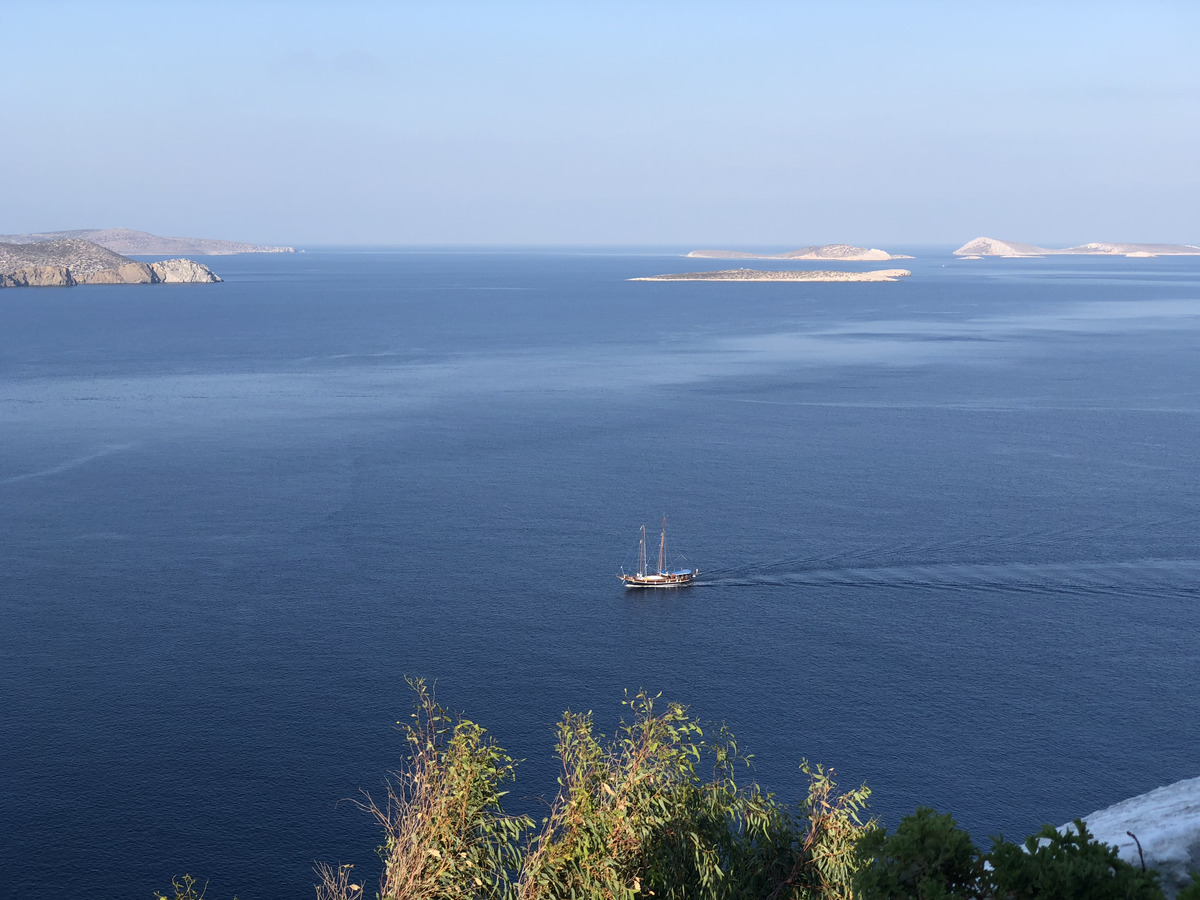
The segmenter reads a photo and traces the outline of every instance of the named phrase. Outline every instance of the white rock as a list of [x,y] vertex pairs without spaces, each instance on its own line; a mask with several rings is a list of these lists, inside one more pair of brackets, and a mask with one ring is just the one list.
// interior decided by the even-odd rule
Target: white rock
[[222,280],[211,271],[208,267],[189,259],[171,259],[163,261],[151,263],[150,267],[161,283],[214,283]]
[[[1167,898],[1172,898],[1191,881],[1188,871],[1200,871],[1200,777],[1181,781],[1126,800],[1083,817],[1088,829],[1097,840],[1116,846],[1122,859],[1140,868],[1141,864],[1137,845],[1127,832],[1132,832],[1140,842],[1147,868],[1158,870],[1162,877],[1161,883]],[[1073,825],[1068,824],[1059,829],[1073,831]]]

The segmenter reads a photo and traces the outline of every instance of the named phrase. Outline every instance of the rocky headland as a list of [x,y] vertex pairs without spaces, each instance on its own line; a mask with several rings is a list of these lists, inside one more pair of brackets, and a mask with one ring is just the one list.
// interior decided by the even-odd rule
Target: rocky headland
[[1200,255],[1200,247],[1188,245],[1097,242],[1061,249],[1051,249],[1030,244],[980,237],[970,241],[953,252],[956,257],[979,258],[987,256],[1014,257],[1038,257],[1052,255],[1101,255],[1135,257],[1153,257],[1163,255]]
[[760,281],[789,282],[877,282],[892,281],[912,275],[910,271],[902,269],[892,269],[863,272],[805,270],[773,271],[739,268],[739,269],[671,274],[631,278],[630,281]]
[[222,280],[204,265],[188,259],[174,259],[150,263],[138,262],[92,242],[78,239],[63,239],[34,243],[0,243],[0,287],[30,287],[47,286],[68,287],[80,284],[214,283]]
[[[1143,864],[1161,873],[1164,892],[1168,898],[1173,897],[1190,882],[1189,872],[1200,870],[1200,776],[1159,788],[1083,817],[1090,831],[1097,840],[1116,846],[1122,859],[1140,868]],[[1073,825],[1067,823],[1059,830],[1073,830]]]
[[785,259],[808,260],[865,261],[881,261],[914,258],[909,256],[891,254],[884,250],[859,247],[845,244],[831,244],[819,246],[810,246],[780,254],[764,254],[727,250],[697,250],[689,252],[686,256],[694,258],[736,259]]
[[126,228],[88,229],[14,235],[0,235],[0,243],[21,244],[41,243],[62,240],[81,240],[90,242],[117,253],[127,255],[165,255],[182,254],[205,255],[226,255],[248,253],[293,253],[295,248],[283,246],[269,246],[231,241],[184,237],[166,237]]

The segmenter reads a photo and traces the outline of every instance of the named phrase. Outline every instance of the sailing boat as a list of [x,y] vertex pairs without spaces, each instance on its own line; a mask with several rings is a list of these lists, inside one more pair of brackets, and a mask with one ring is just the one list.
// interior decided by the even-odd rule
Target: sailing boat
[[666,520],[664,515],[663,520],[657,571],[648,571],[646,552],[646,528],[642,524],[640,538],[638,568],[636,573],[626,573],[622,567],[617,577],[629,588],[646,588],[687,586],[693,582],[699,574],[699,570],[687,569],[666,570],[664,565]]

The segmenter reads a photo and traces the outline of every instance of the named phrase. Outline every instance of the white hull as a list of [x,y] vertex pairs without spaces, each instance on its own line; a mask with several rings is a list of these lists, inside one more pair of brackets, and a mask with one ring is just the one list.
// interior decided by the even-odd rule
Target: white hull
[[625,584],[625,588],[684,588],[696,580],[696,575],[700,575],[700,571],[682,578],[676,577],[669,578],[650,575],[640,578],[635,575],[622,575],[618,576]]
[[684,575],[657,575],[651,574],[643,576],[629,575],[622,575],[618,576],[624,583],[627,588],[661,588],[684,587],[692,584],[699,573],[695,571]]
[[627,588],[663,588],[682,587],[692,584],[699,574],[699,570],[685,569],[668,570],[665,566],[665,549],[666,519],[664,514],[660,543],[657,572],[647,564],[645,525],[641,526],[641,535],[639,543],[638,567],[635,573],[626,573],[622,567],[617,576]]

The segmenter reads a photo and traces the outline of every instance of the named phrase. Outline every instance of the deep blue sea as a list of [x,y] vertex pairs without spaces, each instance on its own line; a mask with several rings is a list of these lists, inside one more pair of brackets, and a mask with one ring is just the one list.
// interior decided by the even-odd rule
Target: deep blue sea
[[[373,868],[376,829],[350,802],[400,765],[410,701],[405,675],[435,680],[440,701],[484,724],[521,763],[513,808],[536,813],[554,787],[553,726],[563,709],[590,710],[611,734],[626,689],[660,691],[706,721],[727,723],[756,761],[752,777],[785,799],[803,794],[802,758],[834,767],[844,785],[870,784],[873,810],[890,826],[920,803],[954,814],[983,846],[991,833],[1016,838],[1200,771],[1200,258],[952,259],[947,248],[916,248],[903,283],[630,283],[632,276],[723,266],[670,251],[332,251],[206,259],[225,284],[2,290],[0,300],[0,868],[12,897],[147,898],[184,871],[210,880],[209,900],[311,897],[315,860]],[[627,592],[613,575],[666,514],[669,558],[700,568],[700,583],[681,591]]]

